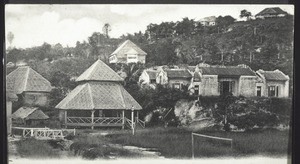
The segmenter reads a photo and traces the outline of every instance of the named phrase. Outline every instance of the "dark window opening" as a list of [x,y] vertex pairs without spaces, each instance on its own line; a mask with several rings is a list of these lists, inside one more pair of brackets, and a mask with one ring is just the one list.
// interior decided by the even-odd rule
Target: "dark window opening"
[[261,97],[261,86],[257,86],[257,96],[260,97]]

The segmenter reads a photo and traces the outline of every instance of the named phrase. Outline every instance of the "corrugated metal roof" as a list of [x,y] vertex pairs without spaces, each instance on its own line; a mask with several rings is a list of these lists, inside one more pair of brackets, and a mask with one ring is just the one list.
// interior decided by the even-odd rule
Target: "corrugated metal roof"
[[136,52],[138,54],[143,55],[147,55],[147,53],[145,52],[135,44],[131,41],[129,40],[127,40],[121,44],[110,56],[115,55],[124,55],[131,52]]
[[82,81],[123,81],[125,80],[118,75],[118,74],[102,61],[99,59],[93,64],[76,79],[77,82]]
[[20,94],[25,91],[47,92],[50,92],[52,88],[50,82],[34,70],[28,66],[21,66],[23,67],[19,67],[6,76],[6,86],[7,90],[11,90],[12,92],[16,94]]
[[210,75],[227,76],[255,76],[255,74],[250,68],[234,67],[200,67],[201,70],[203,75]]
[[266,80],[271,80],[280,81],[284,81],[289,80],[289,78],[285,76],[282,72],[276,71],[265,71],[259,70],[258,72],[263,75]]
[[142,108],[130,94],[124,89],[122,85],[117,83],[111,82],[88,82],[78,86],[67,95],[55,108],[62,109],[87,110],[100,109],[118,109],[131,110],[132,106],[133,106],[135,110],[141,110]]
[[190,72],[188,70],[184,69],[168,69],[167,71],[166,69],[167,75],[167,77],[170,78],[192,78],[192,76]]
[[275,7],[273,8],[266,8],[254,16],[258,16],[271,15],[286,14],[288,14],[280,8],[279,7]]
[[13,118],[16,119],[27,119],[25,120],[34,119],[48,119],[49,117],[36,107],[22,107],[20,108],[10,116]]

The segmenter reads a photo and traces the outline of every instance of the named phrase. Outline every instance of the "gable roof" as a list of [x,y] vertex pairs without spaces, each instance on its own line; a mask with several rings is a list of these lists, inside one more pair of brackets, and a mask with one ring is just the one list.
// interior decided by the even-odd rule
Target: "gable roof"
[[158,71],[152,71],[148,70],[146,71],[149,76],[149,77],[151,80],[156,79],[156,78]]
[[142,108],[136,101],[123,87],[123,86],[117,83],[107,82],[89,82],[79,85],[66,96],[55,108],[62,109],[84,110],[103,109],[112,109],[119,110],[117,109],[131,110],[132,106],[133,106],[135,110],[141,110]]
[[244,68],[240,67],[236,66],[238,67],[200,67],[201,70],[203,75],[210,75],[227,76],[255,76],[255,73],[249,68]]
[[202,22],[215,22],[216,20],[216,16],[210,16],[208,17],[206,17],[199,20]]
[[257,72],[264,76],[265,79],[268,80],[281,81],[285,81],[290,79],[280,71],[278,70],[272,71],[268,71],[258,70]]
[[25,91],[45,92],[50,92],[52,88],[50,82],[34,70],[28,66],[22,66],[24,67],[19,67],[15,70],[8,74],[6,78],[6,86],[7,90],[11,90],[12,92],[16,94],[20,94]]
[[22,107],[20,108],[10,116],[15,119],[21,118],[19,119],[48,119],[49,117],[36,107]]
[[258,16],[271,15],[277,15],[282,14],[286,14],[288,13],[282,10],[282,9],[278,7],[273,7],[275,8],[266,8],[254,16]]
[[77,82],[84,81],[124,81],[118,74],[102,61],[99,59],[93,64],[76,79]]
[[166,69],[167,75],[167,77],[170,78],[192,78],[192,76],[190,72],[186,69],[168,69],[167,71]]
[[124,55],[128,53],[133,54],[131,53],[136,52],[138,54],[143,55],[147,55],[147,53],[145,52],[135,44],[131,41],[129,40],[127,40],[121,44],[110,56],[115,55]]

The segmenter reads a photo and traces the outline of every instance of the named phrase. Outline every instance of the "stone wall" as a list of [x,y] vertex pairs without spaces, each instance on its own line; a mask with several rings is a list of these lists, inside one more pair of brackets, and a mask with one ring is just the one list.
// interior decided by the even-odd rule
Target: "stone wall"
[[202,79],[199,92],[200,92],[200,95],[207,96],[218,96],[220,94],[218,90],[218,79],[217,75],[204,75],[203,74]]

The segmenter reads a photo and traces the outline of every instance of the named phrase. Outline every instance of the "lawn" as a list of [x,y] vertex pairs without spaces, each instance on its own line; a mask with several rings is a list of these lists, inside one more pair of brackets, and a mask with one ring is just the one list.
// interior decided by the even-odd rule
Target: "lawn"
[[[289,139],[289,131],[267,130],[262,131],[250,132],[243,132],[203,131],[198,131],[197,133],[205,134],[213,136],[224,137],[233,139],[233,149],[230,148],[230,143],[222,141],[218,141],[210,139],[206,139],[198,137],[195,137],[195,157],[214,157],[227,156],[240,157],[256,155],[273,156],[288,156],[288,145],[291,143]],[[106,136],[110,142],[125,145],[129,145],[148,148],[156,148],[160,151],[162,155],[168,158],[191,158],[192,151],[191,150],[191,132],[182,128],[148,128],[137,130],[134,137],[130,131],[122,131],[112,134]]]

